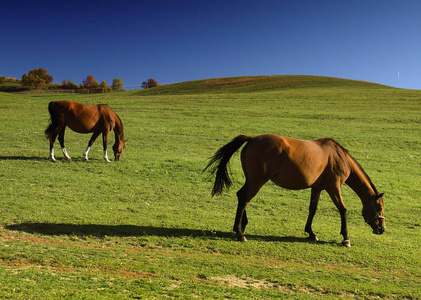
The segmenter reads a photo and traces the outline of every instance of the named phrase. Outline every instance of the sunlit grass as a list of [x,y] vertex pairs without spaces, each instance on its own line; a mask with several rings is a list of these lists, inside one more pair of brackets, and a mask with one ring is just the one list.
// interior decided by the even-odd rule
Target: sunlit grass
[[[93,298],[219,298],[246,299],[285,297],[294,298],[419,298],[421,263],[418,253],[421,237],[419,189],[421,144],[419,139],[421,92],[355,83],[340,84],[336,81],[321,86],[310,82],[276,89],[271,81],[271,89],[242,93],[238,89],[232,92],[173,95],[167,86],[164,96],[139,92],[114,93],[107,95],[73,95],[71,100],[87,103],[107,103],[121,117],[128,142],[121,161],[108,164],[103,160],[100,139],[92,146],[89,163],[82,160],[90,136],[66,131],[66,148],[74,160],[67,162],[56,144],[57,163],[48,162],[48,143],[43,133],[48,123],[47,103],[64,97],[34,97],[0,94],[0,176],[1,180],[0,275],[0,295],[4,298],[22,299]],[[353,247],[348,249],[341,246],[339,214],[327,195],[323,193],[313,227],[321,241],[316,244],[307,242],[304,229],[311,191],[286,191],[270,183],[264,186],[248,207],[249,224],[245,233],[250,242],[244,244],[233,241],[231,232],[236,206],[235,193],[244,182],[238,155],[233,158],[232,167],[236,187],[219,197],[210,198],[211,185],[202,170],[217,149],[239,134],[255,135],[271,133],[305,139],[332,137],[348,149],[369,174],[379,191],[385,192],[386,233],[381,236],[373,235],[361,216],[361,202],[351,189],[343,187],[343,197],[349,213],[349,232]]]

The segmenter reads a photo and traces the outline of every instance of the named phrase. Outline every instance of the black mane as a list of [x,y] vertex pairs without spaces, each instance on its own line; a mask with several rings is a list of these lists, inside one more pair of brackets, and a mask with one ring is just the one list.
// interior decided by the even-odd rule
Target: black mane
[[[332,143],[335,146],[342,150],[355,164],[359,167],[361,171],[364,175],[370,184],[376,195],[378,195],[379,194],[376,188],[368,175],[358,162],[359,161],[356,161],[354,157],[352,157],[347,149],[342,146],[332,138],[324,138],[317,140],[323,145],[328,143]],[[341,156],[341,155],[338,151],[338,155]]]
[[340,148],[343,152],[349,154],[349,151],[333,139],[331,138],[324,138],[317,140],[323,145],[329,143],[331,143],[335,145],[335,146]]

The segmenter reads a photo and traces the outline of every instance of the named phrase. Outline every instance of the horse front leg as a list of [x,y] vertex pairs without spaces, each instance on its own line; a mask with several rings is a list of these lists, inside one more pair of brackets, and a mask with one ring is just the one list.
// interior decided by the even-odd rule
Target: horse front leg
[[109,132],[108,131],[103,133],[103,144],[104,154],[104,158],[108,163],[112,162],[108,159],[107,150],[108,136]]
[[71,158],[68,154],[64,144],[64,139],[65,129],[66,127],[64,126],[62,130],[59,132],[58,139],[60,143],[61,148],[64,156],[69,160],[71,160]]
[[343,239],[342,244],[347,247],[349,247],[351,246],[350,241],[348,236],[347,223],[347,211],[345,207],[343,207],[339,210],[341,217],[341,234],[343,235]]
[[84,152],[84,158],[87,162],[89,160],[88,157],[88,153],[93,144],[97,138],[100,134],[100,132],[94,132],[90,140],[89,141],[88,145],[85,151]]
[[340,187],[338,187],[332,190],[327,190],[331,198],[338,210],[340,214],[341,218],[341,231],[340,233],[343,237],[342,245],[347,246],[345,247],[350,247],[351,245],[348,235],[347,224],[347,210],[343,202],[343,200],[341,194]]
[[321,192],[322,191],[317,189],[313,188],[312,187],[311,194],[311,198],[309,208],[309,213],[305,228],[305,233],[306,231],[309,235],[308,239],[315,241],[319,241],[317,237],[314,233],[312,229],[312,222],[314,217],[316,213],[317,208]]

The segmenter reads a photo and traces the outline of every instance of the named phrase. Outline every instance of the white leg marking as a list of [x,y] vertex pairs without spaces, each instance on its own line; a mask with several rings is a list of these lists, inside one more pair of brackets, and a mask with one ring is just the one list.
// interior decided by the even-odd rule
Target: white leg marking
[[71,160],[71,158],[68,154],[66,148],[62,148],[63,155],[69,160]]
[[88,146],[85,151],[84,154],[84,158],[87,162],[89,160],[88,157],[88,153],[90,149],[90,147]]
[[343,240],[342,243],[345,247],[351,247],[351,245],[350,240]]
[[54,156],[54,148],[52,148],[50,154],[50,156],[51,160],[55,162],[56,160]]
[[104,150],[104,158],[108,163],[112,162],[108,159],[107,153],[107,150]]

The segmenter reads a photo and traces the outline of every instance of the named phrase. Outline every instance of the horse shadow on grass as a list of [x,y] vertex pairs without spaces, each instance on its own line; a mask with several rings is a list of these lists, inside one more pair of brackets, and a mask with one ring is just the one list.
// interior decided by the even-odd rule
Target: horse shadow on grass
[[[146,236],[169,237],[188,237],[210,239],[218,239],[235,240],[235,234],[232,232],[225,232],[210,230],[206,230],[179,228],[173,228],[146,226],[126,225],[106,225],[84,224],[48,223],[22,223],[18,224],[5,225],[5,228],[13,231],[19,231],[34,234],[40,234],[54,236],[63,236],[61,235],[84,237],[94,237],[103,238],[107,236],[124,237],[137,237]],[[273,236],[253,235],[246,235],[248,240],[253,240],[273,242],[282,242],[291,243],[295,242],[304,243],[315,243],[304,237],[282,236]],[[336,242],[317,241],[318,244],[336,244]]]
[[[0,156],[0,162],[1,160],[20,161],[41,161],[52,162],[50,158],[46,156],[41,157],[35,156]],[[88,162],[82,157],[74,157],[70,160],[64,157],[58,157],[57,159],[56,157],[56,161],[63,162]],[[104,159],[102,158],[97,158],[93,157],[95,158],[89,158],[89,161],[101,161]]]
[[8,160],[31,161],[45,161],[49,159],[46,157],[28,156],[0,156],[0,160]]

